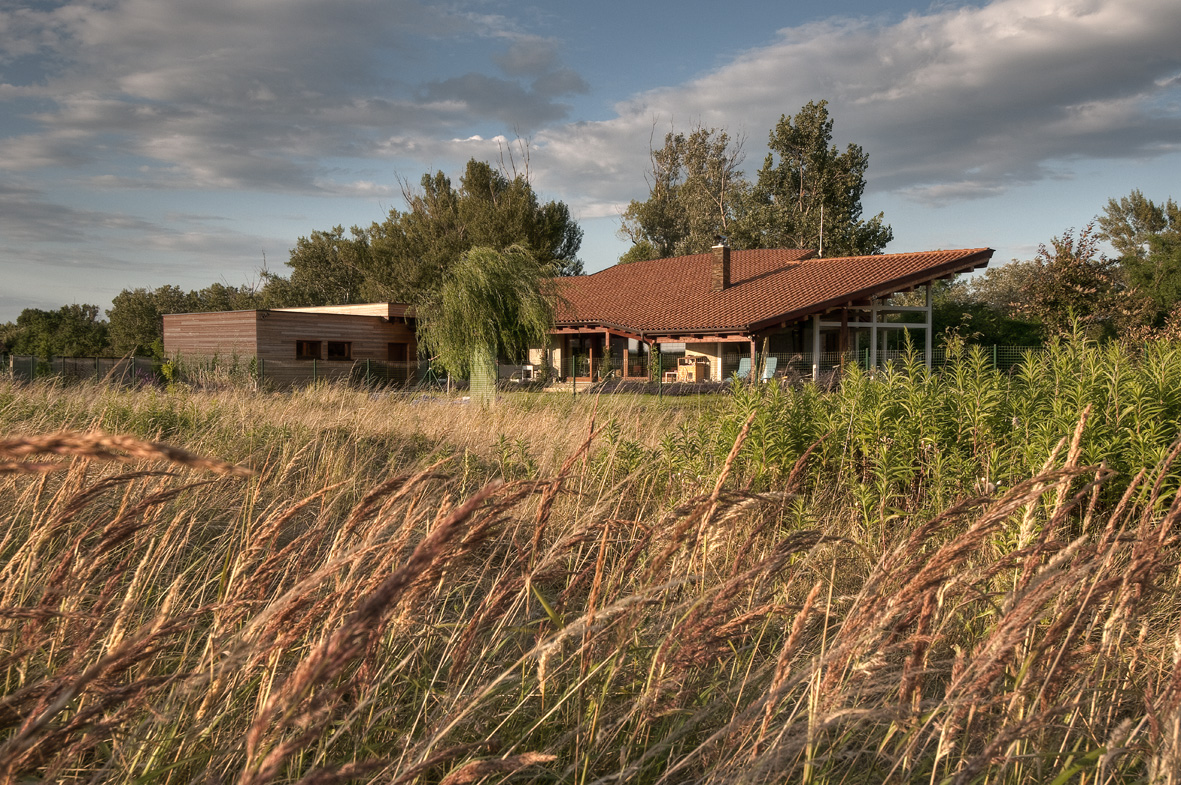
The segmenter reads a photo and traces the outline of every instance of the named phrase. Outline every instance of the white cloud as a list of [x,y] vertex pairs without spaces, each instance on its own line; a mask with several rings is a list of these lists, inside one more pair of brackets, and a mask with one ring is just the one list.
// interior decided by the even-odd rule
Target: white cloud
[[649,130],[700,123],[748,134],[748,169],[758,168],[767,132],[784,113],[791,115],[810,99],[828,99],[838,145],[855,140],[870,154],[870,187],[932,201],[995,195],[1010,187],[1060,175],[1055,163],[1074,158],[1137,158],[1181,150],[1178,70],[1181,66],[1181,5],[1173,0],[999,0],[986,6],[937,10],[884,24],[871,19],[833,20],[780,31],[777,43],[741,54],[732,61],[687,84],[641,93],[618,105],[616,119],[549,129],[539,134],[536,159],[547,183],[577,182],[587,206],[642,196]]
[[[25,117],[41,128],[0,151],[0,168],[29,169],[55,165],[77,167],[101,157],[108,174],[136,156],[160,163],[164,171],[181,170],[184,187],[311,191],[326,180],[318,162],[325,157],[368,157],[381,154],[378,134],[426,138],[472,130],[473,124],[495,122],[500,128],[523,127],[526,131],[562,119],[568,111],[560,97],[587,89],[584,80],[563,66],[552,41],[522,34],[499,16],[478,16],[416,0],[333,2],[322,0],[204,0],[198,4],[177,0],[72,0],[45,12],[0,12],[0,63],[39,57],[38,78],[0,80],[0,101],[40,101]],[[480,40],[509,49],[498,58],[509,79],[456,70],[445,50]],[[175,180],[166,177],[151,184],[171,188]],[[446,78],[424,77],[441,71]]]

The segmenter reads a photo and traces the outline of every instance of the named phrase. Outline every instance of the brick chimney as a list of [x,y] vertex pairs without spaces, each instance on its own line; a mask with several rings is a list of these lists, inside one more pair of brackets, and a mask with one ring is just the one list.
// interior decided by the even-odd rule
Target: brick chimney
[[711,272],[712,291],[719,292],[729,287],[731,283],[730,249],[723,237],[717,237],[718,244],[712,247],[713,258]]

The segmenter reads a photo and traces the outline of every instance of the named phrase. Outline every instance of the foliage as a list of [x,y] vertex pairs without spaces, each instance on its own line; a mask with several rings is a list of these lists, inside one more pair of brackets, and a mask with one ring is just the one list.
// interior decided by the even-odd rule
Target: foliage
[[1013,261],[1007,265],[989,268],[982,273],[967,279],[961,278],[955,281],[936,281],[933,293],[933,320],[937,334],[957,334],[980,344],[1015,345],[1039,345],[1045,338],[1041,325],[1023,316],[1018,309],[1030,276],[1035,273],[1032,262]]
[[[0,433],[23,434],[0,442],[0,670],[0,779],[17,781],[460,782],[490,781],[770,783],[1166,781],[1178,769],[1179,727],[1172,721],[1181,693],[1176,647],[1181,473],[1172,452],[1181,413],[1181,353],[1175,344],[1099,345],[1076,338],[1055,343],[1013,375],[997,373],[975,352],[956,351],[951,367],[932,375],[914,361],[868,376],[851,370],[837,390],[736,385],[730,398],[685,413],[646,399],[518,395],[497,410],[381,398],[330,386],[273,396],[0,384]],[[94,425],[140,438],[60,431]],[[147,440],[158,434],[190,449],[182,452]],[[245,480],[227,472],[243,462],[258,472]]]
[[273,273],[266,273],[263,300],[267,307],[291,307],[352,304],[362,301],[362,290],[370,264],[368,233],[357,227],[352,227],[349,238],[345,236],[343,227],[339,225],[328,231],[313,231],[308,237],[299,237],[286,265],[292,269],[289,278],[283,278]]
[[1148,199],[1137,189],[1119,200],[1110,199],[1098,221],[1100,231],[1097,236],[1110,242],[1120,256],[1119,263],[1128,286],[1149,301],[1149,320],[1156,325],[1161,325],[1170,311],[1181,302],[1181,209],[1171,198],[1159,205]]
[[1023,278],[1020,299],[1013,303],[1015,312],[1040,324],[1048,336],[1064,335],[1072,331],[1074,322],[1079,321],[1096,336],[1112,335],[1143,320],[1143,300],[1133,292],[1129,292],[1123,282],[1118,261],[1110,259],[1099,250],[1099,238],[1091,224],[1086,227],[1075,238],[1073,229],[1069,229],[1061,236],[1053,238],[1049,246],[1042,245]]
[[31,355],[46,358],[57,356],[75,357],[103,355],[107,350],[109,342],[109,331],[107,323],[99,319],[99,306],[86,304],[69,304],[56,311],[36,309],[23,309],[14,324],[6,326],[3,342],[12,354]]
[[13,344],[19,335],[20,331],[15,322],[0,323],[0,354],[6,354],[11,353]]
[[830,256],[880,253],[893,237],[892,229],[884,223],[882,213],[863,221],[861,204],[869,156],[858,146],[850,143],[843,154],[831,143],[833,123],[828,114],[826,101],[807,103],[793,119],[784,115],[769,135],[769,152],[753,187],[738,168],[743,158],[741,139],[734,143],[725,130],[696,128],[688,134],[668,132],[661,148],[650,152],[649,195],[645,201],[632,201],[622,216],[620,234],[634,243],[621,258],[621,262],[705,252],[723,235],[734,248],[815,248]]
[[468,164],[458,189],[453,188],[450,179],[441,172],[422,176],[420,191],[403,190],[407,205],[405,212],[391,211],[385,222],[373,224],[368,232],[371,261],[364,291],[365,298],[417,303],[432,299],[466,250],[479,246],[503,251],[514,245],[528,249],[529,254],[554,275],[581,274],[582,266],[576,255],[583,235],[563,202],[540,203],[525,173],[509,178],[486,163],[472,159]]
[[452,268],[435,297],[418,307],[418,340],[427,351],[437,356],[450,373],[466,376],[476,359],[481,363],[478,370],[485,371],[491,362],[493,375],[497,356],[520,358],[530,346],[545,343],[553,323],[553,296],[549,264],[534,257],[525,247],[513,246],[503,251],[484,247],[476,247],[466,251]]
[[1151,241],[1162,236],[1177,237],[1181,232],[1181,208],[1170,198],[1160,205],[1146,198],[1138,188],[1125,197],[1109,199],[1102,215],[1097,218],[1098,228],[1097,237],[1110,242],[1121,258],[1127,259],[1131,257],[1141,260],[1147,259],[1151,254]]
[[748,196],[742,200],[742,215],[735,225],[732,243],[737,248],[770,248],[779,247],[820,249],[825,256],[879,254],[893,238],[892,228],[884,223],[882,213],[863,221],[861,200],[864,190],[868,156],[860,146],[850,143],[842,154],[831,144],[833,125],[827,110],[827,101],[808,102],[793,119],[783,115],[769,135],[769,153]]
[[667,132],[662,148],[650,151],[650,170],[647,175],[650,193],[646,201],[632,200],[623,214],[620,234],[634,244],[619,260],[625,262],[701,253],[716,245],[718,236],[730,236],[736,201],[750,187],[739,167],[743,157],[742,140],[732,140],[726,131],[698,126],[688,134]]
[[254,286],[248,285],[236,287],[215,283],[204,289],[185,291],[173,284],[154,288],[125,289],[112,300],[112,306],[107,312],[110,325],[111,348],[118,355],[133,354],[139,356],[163,357],[163,315],[173,313],[187,313],[253,309],[262,307],[262,297]]

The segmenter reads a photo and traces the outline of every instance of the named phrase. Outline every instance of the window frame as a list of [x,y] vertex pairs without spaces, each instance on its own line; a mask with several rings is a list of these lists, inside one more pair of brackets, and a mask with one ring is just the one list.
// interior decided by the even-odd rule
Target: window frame
[[[318,360],[322,359],[322,342],[317,340],[297,339],[295,342],[295,358],[298,360]],[[314,353],[309,353],[307,349],[314,346]]]
[[[325,354],[325,359],[329,361],[352,361],[352,341],[326,341]],[[343,354],[334,354],[334,347],[343,347]]]

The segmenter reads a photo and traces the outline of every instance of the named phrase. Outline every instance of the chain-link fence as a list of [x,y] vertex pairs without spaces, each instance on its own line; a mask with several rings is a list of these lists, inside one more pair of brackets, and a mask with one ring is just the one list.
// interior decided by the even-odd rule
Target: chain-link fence
[[[67,381],[90,380],[127,385],[178,382],[202,386],[245,386],[285,389],[325,381],[344,382],[372,388],[462,388],[467,382],[449,378],[425,360],[408,362],[262,359],[251,357],[181,357],[163,361],[140,357],[37,358],[32,356],[0,355],[0,376],[26,382],[51,377]],[[748,354],[725,352],[719,357],[689,357],[683,352],[648,353],[630,353],[625,357],[595,357],[593,363],[587,355],[565,358],[561,368],[529,365],[498,364],[498,386],[507,389],[544,386],[560,380],[576,385],[623,379],[661,383],[703,383],[731,378],[792,381],[808,379],[814,371],[811,352],[760,354],[753,365]],[[979,346],[985,360],[998,370],[1010,370],[1021,364],[1027,355],[1043,350],[1039,346]],[[847,353],[827,352],[819,355],[818,369],[823,373],[852,364],[868,369],[873,361],[867,349]],[[877,353],[879,368],[906,361],[907,352],[899,350],[884,350]],[[937,348],[932,353],[932,366],[938,368],[949,362],[945,348]],[[925,359],[922,351],[914,351],[913,357],[920,365]],[[714,363],[720,363],[720,374],[716,373]]]
[[102,357],[54,357],[48,358],[20,355],[0,355],[0,373],[19,381],[31,381],[41,378],[57,378],[66,381],[93,380],[127,385],[153,382],[159,378],[160,363],[151,358],[135,357],[112,358]]
[[266,386],[282,389],[325,381],[341,381],[372,387],[408,387],[446,383],[442,374],[433,374],[427,362],[389,362],[370,360],[348,362],[316,360],[266,360],[253,357],[178,357],[162,361],[143,357],[106,358],[100,357],[58,357],[46,358],[16,355],[0,355],[0,374],[18,381],[29,382],[44,378],[54,378],[66,381],[90,380],[120,384],[161,384],[176,382],[204,386]]

